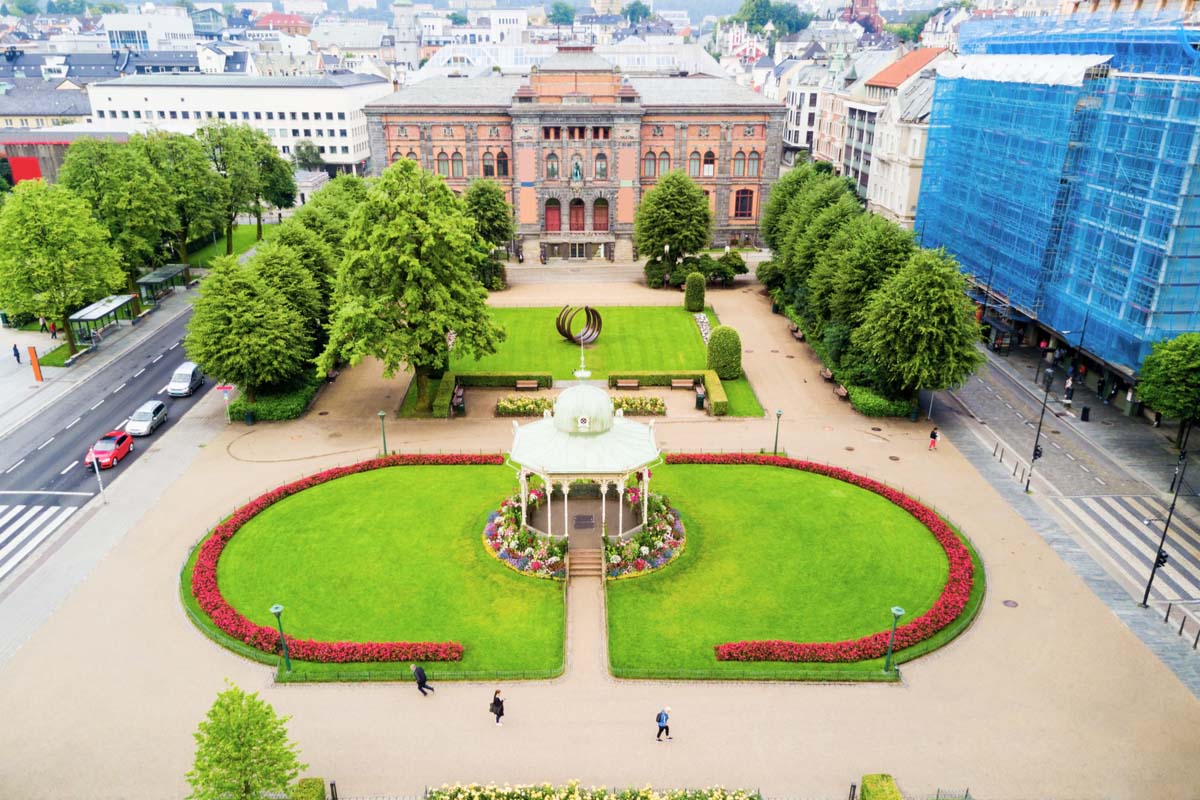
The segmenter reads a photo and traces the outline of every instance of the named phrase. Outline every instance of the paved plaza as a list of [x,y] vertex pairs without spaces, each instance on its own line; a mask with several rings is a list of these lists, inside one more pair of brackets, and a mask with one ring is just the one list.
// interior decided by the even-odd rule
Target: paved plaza
[[[504,728],[495,728],[485,710],[493,684],[439,683],[436,696],[421,697],[411,684],[273,685],[271,668],[239,658],[209,641],[190,623],[178,599],[179,571],[191,547],[221,516],[259,492],[308,473],[372,456],[379,450],[378,410],[398,408],[407,378],[384,381],[374,362],[342,373],[304,419],[289,424],[226,427],[221,398],[210,395],[171,432],[169,455],[159,443],[111,489],[109,506],[91,505],[82,526],[44,553],[36,571],[0,595],[0,796],[18,798],[163,798],[184,796],[194,748],[192,733],[227,678],[262,695],[285,715],[312,774],[337,782],[341,797],[419,794],[426,785],[463,781],[745,786],[775,797],[842,798],[864,772],[891,772],[911,796],[966,785],[979,798],[1195,798],[1200,779],[1200,701],[978,470],[980,447],[948,403],[933,412],[948,433],[937,453],[926,452],[928,422],[864,419],[834,396],[807,348],[795,342],[754,285],[708,293],[718,316],[742,334],[745,370],[768,417],[750,420],[701,418],[681,412],[656,422],[663,450],[770,450],[776,408],[783,411],[780,442],[789,455],[834,463],[894,484],[940,510],[974,540],[987,570],[988,592],[976,623],[950,646],[904,666],[900,685],[834,685],[615,681],[604,670],[603,598],[598,578],[570,585],[566,673],[558,680],[502,686],[508,699]],[[387,420],[388,447],[408,451],[501,451],[511,443],[511,421],[473,414],[464,420]],[[492,297],[494,305],[679,304],[682,295],[623,283],[528,283]],[[674,742],[655,745],[653,713],[671,704]]]

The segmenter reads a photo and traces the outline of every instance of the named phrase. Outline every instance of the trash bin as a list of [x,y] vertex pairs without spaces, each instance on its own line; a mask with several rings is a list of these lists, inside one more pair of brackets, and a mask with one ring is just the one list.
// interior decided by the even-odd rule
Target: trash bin
[[1080,414],[1080,420],[1083,422],[1088,422],[1090,419],[1090,406],[1082,406]]
[[695,407],[698,410],[705,410],[706,393],[702,386],[698,386],[696,390]]
[[247,410],[244,415],[244,421],[246,425],[251,425],[255,424],[255,416],[253,410]]

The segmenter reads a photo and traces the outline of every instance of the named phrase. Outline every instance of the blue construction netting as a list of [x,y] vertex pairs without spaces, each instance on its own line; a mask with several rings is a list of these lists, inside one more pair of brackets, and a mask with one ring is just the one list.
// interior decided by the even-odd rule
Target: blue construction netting
[[[1038,59],[1055,78],[1033,83],[1025,71],[1003,59],[987,61],[995,76],[974,69],[967,78],[938,76],[915,228],[926,246],[943,246],[957,257],[964,271],[1052,330],[1079,332],[1087,319],[1085,349],[1110,363],[1135,371],[1154,341],[1200,328],[1200,176],[1196,176],[1200,101],[1199,34],[1158,17],[1105,17],[1097,19],[1018,19],[963,25],[959,46],[965,57],[1007,55]],[[1070,77],[1057,56],[1110,55],[1106,62]]]

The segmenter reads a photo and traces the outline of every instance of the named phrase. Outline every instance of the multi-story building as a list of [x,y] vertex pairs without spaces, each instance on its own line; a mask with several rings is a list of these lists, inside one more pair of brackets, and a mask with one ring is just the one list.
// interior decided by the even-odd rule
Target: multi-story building
[[0,129],[33,129],[89,121],[91,110],[86,93],[68,81],[47,81],[40,78],[17,78],[0,80]]
[[713,244],[755,240],[761,200],[778,173],[784,107],[723,79],[707,77],[627,77],[588,46],[560,46],[557,54],[521,76],[496,75],[469,80],[435,77],[367,105],[371,143],[371,171],[376,173],[397,159],[409,158],[444,177],[452,188],[462,190],[473,177],[493,178],[503,185],[514,206],[518,236],[527,252],[539,246],[547,258],[630,260],[634,255],[632,237],[634,212],[642,194],[671,169],[685,169],[707,194],[715,219]]
[[179,8],[180,13],[120,14],[104,14],[101,21],[108,38],[110,51],[130,50],[135,52],[159,51],[192,51],[196,45],[196,38],[191,18],[185,12],[183,8]]
[[313,29],[312,23],[306,18],[296,13],[288,13],[272,12],[255,18],[253,27],[258,30],[275,30],[296,36],[308,36]]
[[926,70],[889,99],[877,119],[874,138],[874,160],[867,192],[868,210],[885,217],[909,229],[913,227],[916,212],[928,133],[928,123],[932,105],[934,82],[933,70]]
[[1048,19],[1024,18],[962,25],[959,35],[960,59],[939,67],[915,229],[926,246],[945,246],[989,299],[997,330],[1020,328],[1034,341],[1047,334],[1094,357],[1101,368],[1090,372],[1106,381],[1101,392],[1133,410],[1136,398],[1117,389],[1130,382],[1153,342],[1200,328],[1200,157],[1200,31],[1173,18],[1119,15],[1083,15]]
[[95,127],[102,130],[126,130],[149,126],[188,134],[212,119],[247,124],[266,133],[282,155],[290,155],[297,141],[310,140],[317,146],[327,164],[335,170],[359,172],[369,156],[366,119],[363,110],[367,103],[392,92],[391,82],[379,77],[352,73],[337,73],[314,76],[249,77],[199,74],[186,76],[158,75],[133,76],[92,84],[89,89]]
[[865,81],[901,56],[899,49],[873,50],[860,51],[852,55],[846,67],[822,87],[818,97],[817,126],[813,154],[815,159],[831,163],[838,172],[842,172],[846,140],[847,100],[856,96]]
[[788,109],[784,138],[784,160],[788,165],[798,152],[802,150],[812,155],[814,148],[814,138],[816,134],[819,97],[822,89],[831,77],[827,66],[820,64],[809,64],[792,74],[786,90],[785,101]]

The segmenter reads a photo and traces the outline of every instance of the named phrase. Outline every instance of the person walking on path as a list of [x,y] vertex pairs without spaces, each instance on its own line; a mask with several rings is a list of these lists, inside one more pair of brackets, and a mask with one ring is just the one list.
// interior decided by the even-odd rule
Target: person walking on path
[[430,686],[427,681],[427,677],[424,668],[415,664],[409,664],[415,679],[417,688],[424,697],[427,693],[435,691],[434,687]]
[[669,724],[669,718],[670,706],[664,706],[656,716],[656,721],[658,728],[656,739],[656,743],[664,740],[661,738],[665,733],[667,741],[673,739],[670,733]]
[[929,442],[928,451],[936,451],[939,437],[939,432],[937,426],[934,426],[929,435]]
[[39,316],[39,321],[40,327],[39,332],[47,332],[48,330],[46,318],[43,316]]
[[504,705],[504,699],[500,690],[496,690],[489,708],[490,713],[494,714],[497,726],[502,726],[501,718],[503,717],[505,712]]
[[13,344],[12,348],[12,352],[15,359],[18,365],[20,365],[21,361],[19,349],[17,345]]
[[51,322],[49,326],[49,330],[51,339],[57,339],[57,327],[55,322]]

